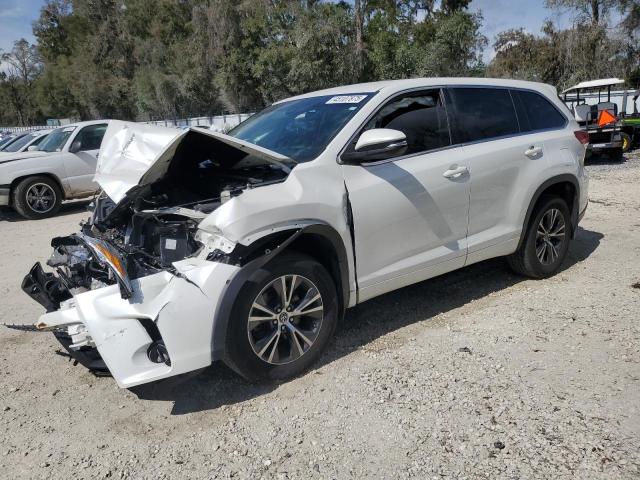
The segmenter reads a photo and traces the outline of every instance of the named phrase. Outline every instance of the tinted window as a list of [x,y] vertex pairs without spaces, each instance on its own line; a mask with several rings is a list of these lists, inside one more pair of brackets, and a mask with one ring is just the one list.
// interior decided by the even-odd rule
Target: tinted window
[[387,128],[401,131],[406,135],[408,147],[405,154],[422,152],[450,145],[450,137],[445,109],[443,107],[439,90],[434,91],[414,93],[393,99],[382,108],[366,125],[363,131],[375,128]]
[[546,99],[541,95],[534,92],[515,90],[511,92],[515,103],[521,130],[523,132],[557,128],[561,128],[565,125],[566,121],[565,117]]
[[456,143],[460,143],[492,138],[519,133],[518,123],[512,100],[508,90],[496,88],[453,88],[449,90],[452,102],[455,108],[454,129],[454,139]]
[[100,124],[84,127],[78,134],[74,142],[79,140],[81,143],[81,150],[96,150],[100,148],[107,126],[106,124]]

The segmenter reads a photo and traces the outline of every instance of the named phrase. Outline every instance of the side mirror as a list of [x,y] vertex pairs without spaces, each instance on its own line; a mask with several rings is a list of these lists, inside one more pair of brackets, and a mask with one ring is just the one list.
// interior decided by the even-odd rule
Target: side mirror
[[82,146],[82,144],[80,140],[77,140],[73,141],[69,148],[69,152],[71,153],[75,153],[81,150]]
[[387,159],[399,156],[406,152],[408,145],[406,139],[406,135],[401,131],[390,129],[379,128],[365,131],[359,138],[355,146],[355,151],[346,153],[342,155],[342,160],[351,163],[361,163]]
[[27,151],[32,152],[32,151],[36,151],[38,150],[38,146],[36,145],[32,145],[27,148]]

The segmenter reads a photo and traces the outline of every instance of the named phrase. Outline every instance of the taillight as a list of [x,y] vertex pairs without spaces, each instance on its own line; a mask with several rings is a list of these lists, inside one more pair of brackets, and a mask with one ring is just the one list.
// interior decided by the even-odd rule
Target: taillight
[[589,136],[587,131],[585,130],[577,130],[573,132],[575,136],[581,144],[585,145],[589,143]]

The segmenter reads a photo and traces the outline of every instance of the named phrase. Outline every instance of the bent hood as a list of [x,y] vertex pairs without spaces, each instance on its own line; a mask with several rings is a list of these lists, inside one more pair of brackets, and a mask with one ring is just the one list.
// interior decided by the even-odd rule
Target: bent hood
[[94,179],[115,203],[119,203],[133,187],[147,185],[161,178],[167,171],[172,161],[177,148],[184,141],[188,134],[202,135],[214,140],[212,144],[219,143],[236,149],[246,154],[249,154],[289,170],[295,163],[292,159],[275,152],[225,134],[198,128],[192,128],[185,130],[113,120],[111,120],[105,133],[99,154],[96,172]]
[[52,152],[32,151],[28,151],[26,152],[0,152],[0,164],[14,161],[19,160],[44,156],[48,155]]

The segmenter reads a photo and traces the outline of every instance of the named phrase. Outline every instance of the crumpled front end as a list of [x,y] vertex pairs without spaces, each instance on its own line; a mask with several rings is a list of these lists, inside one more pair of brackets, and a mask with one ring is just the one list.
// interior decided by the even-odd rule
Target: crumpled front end
[[75,294],[60,303],[59,309],[42,315],[36,324],[37,329],[50,330],[71,340],[67,346],[72,356],[86,358],[90,349],[95,349],[120,387],[130,387],[205,367],[213,361],[213,342],[217,308],[227,283],[239,268],[235,266],[203,260],[188,259],[174,264],[179,276],[163,271],[131,281],[133,296],[129,299],[122,298],[121,286],[115,284]]
[[108,370],[122,387],[129,387],[209,366],[222,349],[226,318],[218,319],[226,289],[237,272],[251,259],[237,242],[227,239],[221,231],[202,222],[215,211],[251,190],[284,182],[292,170],[287,159],[223,135],[191,131],[183,133],[149,131],[120,122],[110,126],[111,138],[101,149],[103,164],[96,178],[104,183],[104,192],[96,199],[92,217],[77,234],[52,239],[53,254],[46,264],[54,271],[45,271],[38,262],[23,280],[22,289],[47,310],[32,329],[53,332],[73,357],[92,370]]

